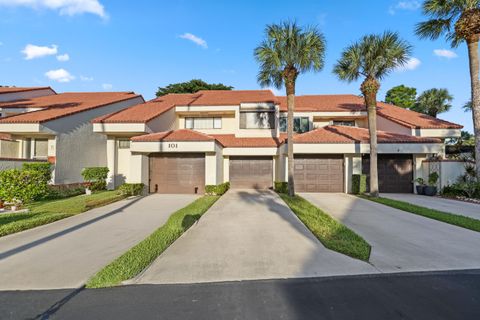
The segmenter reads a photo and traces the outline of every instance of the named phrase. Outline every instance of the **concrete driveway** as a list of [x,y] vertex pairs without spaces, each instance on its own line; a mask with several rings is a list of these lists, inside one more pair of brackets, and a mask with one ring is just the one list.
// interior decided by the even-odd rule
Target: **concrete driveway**
[[145,197],[125,200],[69,218],[19,233],[0,238],[0,290],[13,290],[67,288],[74,288],[82,285],[95,273],[118,256],[143,239],[165,222],[172,213],[193,201],[198,196],[190,195],[152,195]]
[[339,220],[356,232],[372,245],[372,250],[370,261],[380,272],[422,271],[437,270],[471,269],[480,268],[480,233],[399,210],[350,195],[344,194],[317,194],[309,193],[302,196]]
[[335,275],[373,273],[377,271],[369,264],[326,249],[295,216],[278,195],[270,191],[240,190],[230,190],[191,228],[162,254],[154,263],[132,282],[137,283],[191,283],[261,279],[307,277]]
[[466,216],[480,220],[480,204],[469,203],[461,201],[448,199],[437,197],[433,197],[411,194],[381,194],[382,197],[398,200],[425,207],[437,210],[451,213]]

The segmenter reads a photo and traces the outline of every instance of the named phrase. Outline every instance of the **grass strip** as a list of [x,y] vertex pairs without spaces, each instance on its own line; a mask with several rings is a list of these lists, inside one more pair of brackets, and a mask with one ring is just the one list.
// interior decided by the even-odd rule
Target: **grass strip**
[[81,213],[94,208],[103,206],[120,200],[126,197],[121,195],[116,191],[104,191],[89,195],[82,195],[60,200],[48,200],[35,202],[27,206],[29,212],[19,213],[0,214],[0,237],[29,229],[56,221]]
[[330,249],[360,260],[368,261],[371,251],[371,247],[363,238],[347,227],[305,199],[297,195],[292,198],[286,194],[280,194],[280,196],[287,204],[290,208],[306,226],[326,248]]
[[437,210],[416,205],[406,202],[385,198],[380,197],[376,198],[365,195],[359,195],[360,198],[365,199],[388,206],[401,210],[422,216],[457,226],[475,231],[480,232],[480,220],[469,217],[447,212]]
[[87,282],[86,287],[91,288],[109,287],[117,285],[124,281],[135,277],[147,267],[177,239],[197,221],[219,198],[219,196],[203,196],[185,207],[177,211],[170,216],[166,223],[155,231],[145,239],[130,249],[122,255],[106,266],[96,274]]

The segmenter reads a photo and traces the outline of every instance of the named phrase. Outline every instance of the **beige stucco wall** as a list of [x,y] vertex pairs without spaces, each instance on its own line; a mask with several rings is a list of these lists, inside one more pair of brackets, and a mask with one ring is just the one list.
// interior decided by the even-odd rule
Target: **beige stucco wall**
[[18,141],[0,140],[0,158],[17,158],[19,154],[19,148],[20,144]]
[[153,119],[147,123],[147,128],[148,132],[160,132],[172,130],[176,129],[176,118],[175,109],[173,108]]
[[406,127],[378,115],[377,116],[377,130],[384,131],[392,132],[402,134],[408,135],[412,135],[412,131],[411,128]]
[[127,183],[144,183],[146,191],[148,189],[149,181],[149,160],[148,155],[140,153],[132,153],[130,159],[130,173],[127,178]]

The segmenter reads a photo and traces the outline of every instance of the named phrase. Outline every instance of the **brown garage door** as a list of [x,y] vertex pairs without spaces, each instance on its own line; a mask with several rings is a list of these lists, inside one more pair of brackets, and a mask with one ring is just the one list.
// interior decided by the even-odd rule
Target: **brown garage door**
[[[413,193],[413,161],[411,155],[399,154],[378,154],[378,169],[379,191],[386,193]],[[369,155],[365,155],[362,160],[363,173],[369,175]],[[369,181],[367,181],[367,186],[369,185]]]
[[204,193],[205,185],[205,154],[152,154],[150,157],[150,192],[155,193]]
[[229,164],[229,171],[231,188],[243,188],[266,189],[272,187],[273,173],[273,166],[272,157],[230,157]]
[[344,190],[343,155],[295,155],[294,170],[295,189],[299,192],[343,192]]

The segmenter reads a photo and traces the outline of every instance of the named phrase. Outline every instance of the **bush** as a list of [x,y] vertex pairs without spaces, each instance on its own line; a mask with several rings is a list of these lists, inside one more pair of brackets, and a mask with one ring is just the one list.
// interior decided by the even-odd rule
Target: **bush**
[[367,188],[367,175],[363,174],[353,174],[352,177],[352,193],[355,194],[362,194],[366,192]]
[[222,195],[226,193],[229,189],[230,187],[230,183],[228,182],[223,183],[218,185],[206,185],[205,188],[205,193],[208,195]]
[[62,199],[71,197],[83,194],[85,194],[85,187],[76,185],[77,186],[72,187],[60,188],[56,186],[49,186],[48,189],[45,199],[51,200],[58,199]]
[[23,163],[22,169],[25,170],[31,170],[41,172],[44,177],[45,181],[48,183],[51,181],[52,177],[52,171],[51,164],[47,162],[35,162],[31,163]]
[[48,184],[45,178],[45,173],[38,170],[27,170],[11,169],[9,170],[0,171],[0,199],[10,203],[17,203],[19,202],[24,204],[42,198],[47,194],[48,188]]
[[287,194],[288,192],[288,182],[276,181],[274,183],[274,191],[278,193],[282,193]]
[[454,197],[463,197],[480,199],[480,182],[474,181],[460,181],[456,183],[445,187],[441,190],[441,196]]
[[119,188],[120,193],[126,196],[136,196],[141,195],[144,189],[144,184],[142,183],[123,183]]
[[90,190],[95,191],[101,190],[105,190],[107,185],[106,180],[108,176],[109,169],[106,167],[88,167],[83,169],[82,174],[84,181],[88,182]]
[[436,186],[437,183],[439,178],[439,174],[437,172],[433,172],[429,174],[428,179],[428,185],[431,186]]

